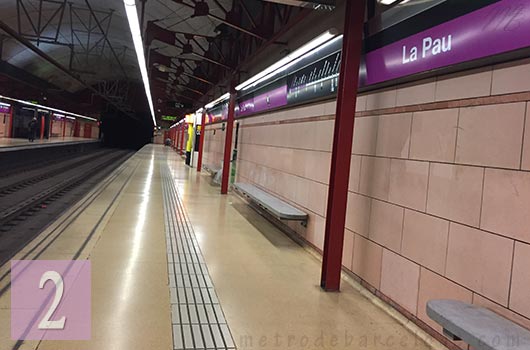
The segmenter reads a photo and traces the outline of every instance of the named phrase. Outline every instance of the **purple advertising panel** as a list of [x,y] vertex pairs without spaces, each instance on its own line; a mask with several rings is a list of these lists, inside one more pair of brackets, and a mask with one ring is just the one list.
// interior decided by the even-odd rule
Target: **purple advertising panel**
[[475,11],[376,50],[369,52],[366,56],[367,79],[366,86],[430,70],[477,59],[530,46],[530,0],[502,0],[496,3]]
[[0,113],[1,113],[9,114],[10,113],[10,109],[11,109],[8,105],[4,104],[0,104]]
[[240,117],[248,115],[265,111],[271,109],[281,107],[287,105],[287,84],[279,87],[241,102],[238,104],[239,108],[236,114]]

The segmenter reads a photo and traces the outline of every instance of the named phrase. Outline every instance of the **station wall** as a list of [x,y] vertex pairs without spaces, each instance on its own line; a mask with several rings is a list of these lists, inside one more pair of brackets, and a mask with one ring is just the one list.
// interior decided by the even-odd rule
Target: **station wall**
[[[441,329],[425,314],[425,301],[437,298],[457,299],[488,307],[530,329],[530,300],[526,295],[530,282],[530,227],[528,220],[530,197],[530,60],[527,59],[426,80],[361,95],[357,102],[357,115],[351,166],[343,260],[344,267],[360,278],[367,286],[421,325],[427,325],[441,333]],[[332,101],[257,116],[240,120],[240,140],[237,164],[237,181],[253,183],[310,213],[308,227],[291,226],[309,243],[321,251],[323,244],[335,107]],[[204,157],[215,162],[222,158],[224,133],[219,130],[212,136],[218,124],[207,127]]]
[[204,136],[205,137],[203,154],[203,164],[212,166],[212,167],[220,169],[222,167],[224,151],[225,133],[222,129],[221,124],[215,124],[206,126]]

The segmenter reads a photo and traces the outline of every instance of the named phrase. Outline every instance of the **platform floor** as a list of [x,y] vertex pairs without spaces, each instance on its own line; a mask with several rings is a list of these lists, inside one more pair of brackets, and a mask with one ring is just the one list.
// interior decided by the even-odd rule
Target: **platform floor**
[[[429,349],[426,344],[347,283],[343,284],[342,293],[325,293],[319,288],[320,264],[316,258],[291,240],[235,196],[219,196],[219,188],[210,186],[210,176],[197,174],[194,169],[187,168],[176,153],[162,146],[149,145],[145,147],[59,219],[17,255],[16,259],[59,260],[72,259],[90,259],[92,266],[92,339],[88,341],[14,341],[10,339],[10,289],[9,266],[0,267],[0,349],[88,350],[121,349],[231,348],[229,334],[238,349]],[[210,318],[203,322],[203,315],[215,315],[214,321]]]
[[71,143],[76,143],[95,142],[99,140],[94,139],[90,139],[78,137],[54,137],[54,138],[39,140],[41,139],[37,139],[33,142],[29,142],[27,139],[13,138],[0,138],[0,152],[2,149],[21,148],[36,148],[40,147],[60,144]]

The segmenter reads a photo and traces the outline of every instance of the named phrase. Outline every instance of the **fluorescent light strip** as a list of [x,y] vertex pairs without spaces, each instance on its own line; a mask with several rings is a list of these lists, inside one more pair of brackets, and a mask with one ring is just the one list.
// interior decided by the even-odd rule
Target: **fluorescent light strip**
[[286,70],[292,66],[296,64],[307,57],[312,55],[316,53],[320,49],[324,48],[343,38],[343,35],[339,35],[341,36],[336,37],[332,40],[329,41],[323,45],[299,57],[273,72],[265,76],[257,81],[251,85],[246,86],[243,90],[246,90],[251,88],[273,77],[273,76]]
[[11,107],[11,105],[7,103],[0,102],[0,106],[7,107]]
[[129,24],[130,29],[134,44],[138,60],[140,70],[142,77],[147,98],[149,105],[154,126],[157,126],[150,86],[149,79],[147,71],[147,66],[144,54],[144,50],[136,5],[135,0],[123,0]]
[[288,55],[251,78],[236,87],[237,92],[238,91],[249,87],[255,85],[264,78],[275,72],[289,63],[295,60],[312,51],[323,44],[337,36],[331,32],[333,31],[326,31],[326,32],[317,37],[298,49]]
[[226,93],[217,99],[207,104],[205,107],[207,109],[214,107],[217,104],[225,100],[227,100],[230,98],[230,94],[228,93]]
[[45,109],[49,111],[56,112],[64,114],[66,114],[80,118],[89,120],[93,121],[97,121],[97,119],[82,115],[74,113],[69,112],[62,110],[34,103],[13,98],[0,95],[0,99],[3,99],[8,100],[13,102],[17,102],[24,105],[39,108]]
[[[268,79],[272,76],[287,69],[309,55],[314,53],[316,48],[322,48],[327,46],[342,38],[342,35],[338,36],[329,30],[319,36],[267,68],[264,70],[236,87],[236,91],[245,90],[254,86]],[[204,108],[209,109],[223,101],[229,99],[230,95],[231,94],[227,93],[217,99],[209,103]]]

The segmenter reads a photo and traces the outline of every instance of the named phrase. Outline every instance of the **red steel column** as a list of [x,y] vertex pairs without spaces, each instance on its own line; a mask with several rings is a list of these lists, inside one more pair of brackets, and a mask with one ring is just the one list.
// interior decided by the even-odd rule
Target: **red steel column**
[[185,126],[187,125],[186,122],[183,122],[181,128],[181,135],[180,150],[179,154],[182,155],[184,154],[184,150],[185,148],[184,143],[185,145]]
[[175,149],[178,153],[179,152],[180,138],[180,125],[178,125],[176,126],[175,137]]
[[206,111],[204,110],[202,114],[201,121],[201,129],[199,143],[198,159],[197,166],[197,172],[201,172],[202,168],[203,153],[204,143],[205,134],[206,120]]
[[44,136],[45,120],[45,119],[44,115],[41,115],[41,122],[40,135],[40,139],[43,140]]
[[232,154],[232,142],[234,123],[236,97],[235,84],[233,81],[230,85],[230,97],[228,109],[228,115],[226,129],[224,154],[223,169],[221,187],[221,194],[227,194],[228,192],[229,181],[230,173],[230,165]]
[[50,121],[50,125],[48,133],[48,138],[50,138],[50,140],[52,136],[53,126],[54,114],[51,114]]
[[339,291],[340,285],[344,234],[351,158],[353,139],[354,124],[361,55],[363,27],[364,23],[366,0],[346,1],[343,46],[338,91],[332,156],[326,222],[321,283],[321,287],[327,291]]
[[10,108],[9,126],[8,131],[8,137],[11,138],[13,134],[13,108],[14,110],[13,104]]

